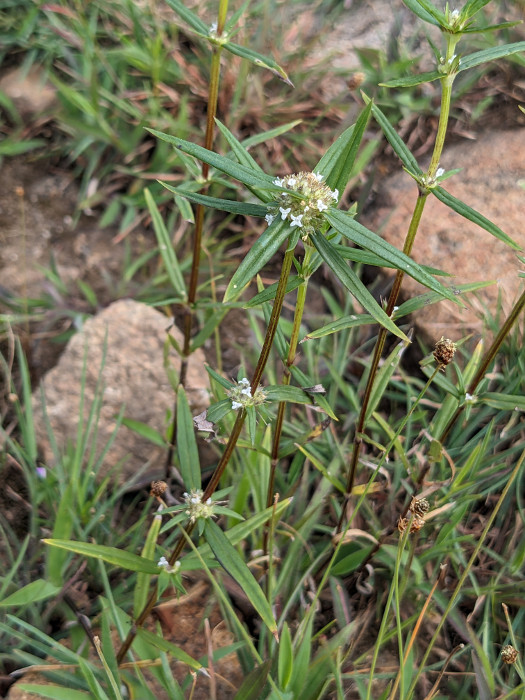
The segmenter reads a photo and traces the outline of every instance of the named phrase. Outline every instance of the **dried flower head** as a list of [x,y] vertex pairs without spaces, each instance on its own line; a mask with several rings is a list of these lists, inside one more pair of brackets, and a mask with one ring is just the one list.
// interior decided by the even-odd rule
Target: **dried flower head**
[[409,509],[415,516],[422,517],[430,510],[430,505],[427,499],[423,498],[419,499],[413,498],[412,499]]
[[452,361],[457,347],[455,343],[449,339],[442,338],[436,343],[433,355],[436,362],[442,370]]
[[167,489],[167,483],[163,481],[153,481],[151,485],[150,495],[155,498],[159,498],[163,496],[163,495]]
[[425,521],[421,518],[417,516],[413,516],[412,518],[406,518],[400,517],[397,524],[397,528],[402,535],[406,530],[408,526],[411,534],[420,531],[425,524]]
[[504,663],[509,665],[514,664],[517,660],[518,656],[518,652],[513,646],[509,644],[504,646],[501,652],[501,657]]
[[274,184],[295,192],[301,196],[294,196],[286,192],[282,192],[277,195],[275,204],[268,207],[267,221],[270,225],[276,217],[280,216],[282,220],[289,220],[291,228],[296,227],[300,229],[302,240],[308,243],[308,238],[315,230],[319,230],[325,222],[322,212],[337,203],[339,198],[339,193],[337,189],[333,191],[323,182],[323,176],[318,173],[306,172],[301,172],[296,174],[286,176],[274,180]]

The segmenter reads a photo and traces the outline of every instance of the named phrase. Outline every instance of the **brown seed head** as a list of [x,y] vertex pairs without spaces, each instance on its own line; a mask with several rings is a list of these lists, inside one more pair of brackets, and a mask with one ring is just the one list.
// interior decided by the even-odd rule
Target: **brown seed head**
[[165,492],[167,488],[166,482],[162,481],[154,481],[151,485],[150,495],[155,498],[160,498]]
[[513,664],[517,661],[518,655],[518,651],[511,645],[505,645],[501,652],[501,657],[504,663],[509,665]]
[[456,349],[456,344],[449,339],[442,337],[436,344],[433,354],[435,361],[442,369],[451,362],[454,356]]
[[422,528],[425,524],[425,522],[422,518],[415,516],[412,520],[410,526],[410,533],[414,533],[417,532],[422,529]]
[[423,517],[430,509],[430,505],[427,499],[423,498],[420,499],[412,498],[412,501],[410,505],[410,511],[416,516]]

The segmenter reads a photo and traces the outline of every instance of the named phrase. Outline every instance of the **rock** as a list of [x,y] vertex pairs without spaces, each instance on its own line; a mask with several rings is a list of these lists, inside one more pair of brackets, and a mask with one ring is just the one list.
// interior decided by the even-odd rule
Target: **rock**
[[[96,428],[96,456],[100,455],[115,431],[117,416],[124,406],[124,417],[145,423],[164,435],[168,414],[172,413],[174,396],[164,365],[164,350],[169,320],[155,309],[126,298],[114,303],[86,322],[81,332],[72,337],[57,365],[44,376],[41,386],[45,395],[45,411],[62,455],[68,443],[76,444],[82,388],[82,375],[85,360],[84,419],[85,424],[97,393],[97,385],[100,376],[102,397]],[[133,479],[142,470],[141,483],[163,475],[165,449],[156,446],[122,424],[102,463],[99,474],[101,478],[116,468],[117,482],[122,485]],[[209,405],[207,373],[204,368],[204,354],[198,351],[190,358],[188,376],[188,399],[194,413],[199,413]],[[52,469],[55,458],[46,428],[40,388],[33,396],[33,404],[36,436],[46,465]],[[171,347],[168,354],[170,365],[178,372],[181,363]],[[181,345],[182,333],[173,327],[170,332]]]
[[33,65],[29,69],[18,67],[8,72],[0,81],[0,91],[4,92],[13,102],[22,117],[33,118],[55,106],[57,102],[56,89],[47,81],[44,69],[37,65]]
[[[452,274],[452,278],[442,280],[451,286],[487,280],[496,280],[497,284],[479,291],[481,305],[472,294],[461,298],[468,308],[462,309],[448,301],[422,308],[413,318],[429,337],[438,339],[443,335],[456,339],[471,331],[479,331],[483,328],[484,304],[491,313],[496,314],[498,308],[497,297],[501,293],[504,311],[508,312],[523,286],[517,273],[524,268],[512,249],[483,229],[457,214],[431,195],[427,201],[413,250],[413,257],[417,262],[439,268]],[[520,245],[525,247],[525,233],[522,222],[525,194],[523,187],[525,172],[525,141],[522,129],[481,135],[477,142],[463,142],[444,149],[441,165],[446,170],[462,168],[461,172],[444,182],[442,187],[496,224]],[[417,194],[417,184],[405,173],[401,172],[381,183],[378,198],[379,206],[362,219],[363,223],[397,247],[402,248]],[[401,298],[406,299],[424,291],[418,283],[405,275]]]

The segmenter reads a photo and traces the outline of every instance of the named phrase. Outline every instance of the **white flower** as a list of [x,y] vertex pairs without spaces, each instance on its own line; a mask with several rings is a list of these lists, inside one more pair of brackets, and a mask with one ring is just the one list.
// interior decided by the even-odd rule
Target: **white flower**
[[442,168],[438,168],[436,172],[436,177],[438,178],[442,176],[445,172],[446,171]]
[[239,380],[238,384],[246,386],[250,386],[250,382],[246,377]]
[[240,403],[236,401],[232,400],[232,408],[233,410],[237,410],[242,407],[242,403]]
[[291,177],[287,179],[287,185],[288,187],[292,187],[296,184],[297,180],[295,178]]
[[269,213],[265,215],[265,219],[269,227],[272,224],[275,218],[275,216]]
[[169,567],[169,563],[167,559],[163,556],[159,559],[159,560],[157,564],[158,567],[167,569]]
[[321,181],[325,178],[324,177],[322,174],[318,173],[314,173],[314,177],[316,178],[318,182],[323,182]]
[[335,189],[331,194],[331,195],[335,202],[338,202],[339,197],[339,193],[338,189]]
[[454,20],[458,18],[460,13],[458,9],[453,9],[450,15],[450,17],[453,21]]
[[291,207],[286,209],[285,209],[282,207],[280,207],[279,210],[280,211],[282,220],[285,220],[291,210]]
[[298,227],[302,227],[302,222],[303,214],[301,214],[297,216],[291,215],[291,227],[297,226]]
[[465,402],[473,403],[476,401],[476,397],[466,392],[465,397]]
[[328,206],[320,199],[318,199],[317,202],[317,208],[320,212],[321,211],[328,209]]
[[281,178],[277,178],[273,181],[273,185],[274,184],[281,187],[283,186],[283,180]]

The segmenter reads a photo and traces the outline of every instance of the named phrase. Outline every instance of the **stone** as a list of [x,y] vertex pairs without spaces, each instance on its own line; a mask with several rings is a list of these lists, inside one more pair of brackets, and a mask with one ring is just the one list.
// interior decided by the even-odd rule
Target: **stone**
[[[462,309],[447,300],[421,309],[413,317],[429,338],[438,339],[443,335],[454,340],[470,332],[482,330],[487,310],[495,315],[498,309],[498,295],[501,294],[503,309],[507,314],[523,287],[523,281],[518,275],[523,266],[512,249],[483,229],[454,212],[431,195],[427,200],[412,254],[416,262],[441,269],[452,274],[453,278],[441,278],[444,283],[453,286],[495,279],[496,284],[479,291],[480,301],[472,294],[460,297],[467,308]],[[440,166],[447,170],[462,168],[461,172],[442,183],[443,188],[497,225],[521,246],[525,247],[525,232],[522,221],[525,202],[525,141],[522,129],[481,134],[478,141],[461,142],[445,149]],[[362,223],[397,247],[402,248],[417,195],[417,185],[406,173],[401,172],[380,183],[375,208],[362,218]],[[405,275],[401,295],[403,300],[424,292],[423,287]]]
[[57,102],[56,89],[47,81],[45,69],[37,65],[33,65],[28,70],[23,67],[17,67],[5,74],[0,80],[0,91],[4,92],[13,102],[22,117],[32,119],[44,112],[48,111],[52,108],[56,108]]
[[[52,470],[55,459],[46,427],[41,391],[45,394],[45,412],[62,455],[68,444],[75,444],[77,440],[84,363],[85,368],[83,421],[85,425],[98,391],[97,386],[100,379],[101,403],[96,425],[96,456],[100,455],[115,431],[118,413],[124,408],[124,417],[144,423],[164,435],[174,402],[174,393],[165,368],[165,347],[170,320],[153,308],[129,299],[115,302],[85,323],[81,331],[72,337],[56,366],[45,375],[38,390],[32,395],[36,435],[45,465]],[[141,474],[140,483],[146,483],[163,475],[166,451],[122,424],[102,463],[98,477],[102,478],[114,470],[118,484],[136,484],[136,475]],[[209,405],[208,375],[204,367],[204,354],[199,350],[190,357],[188,372],[188,399],[193,412],[200,413]],[[181,362],[171,346],[167,353],[169,364],[178,373]],[[181,346],[182,333],[172,325],[170,332]]]

